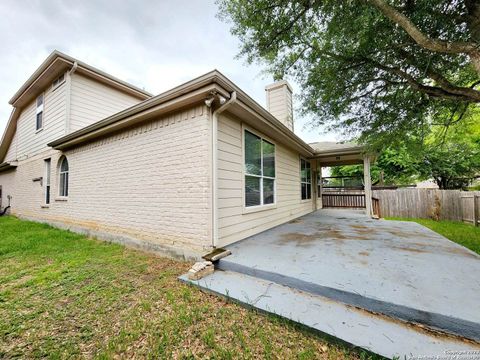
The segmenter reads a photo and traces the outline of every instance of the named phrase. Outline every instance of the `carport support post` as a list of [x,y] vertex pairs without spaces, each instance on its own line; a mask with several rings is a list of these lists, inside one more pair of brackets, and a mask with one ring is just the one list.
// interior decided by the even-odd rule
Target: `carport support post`
[[322,200],[323,190],[322,171],[322,167],[320,162],[318,160],[317,163],[317,174],[318,172],[317,179],[317,186],[318,192],[316,201],[317,203],[317,207],[321,209],[322,207],[323,209],[323,204]]
[[372,202],[372,187],[371,183],[370,166],[370,157],[367,155],[365,155],[363,161],[364,159],[364,185],[366,213],[367,215],[371,217],[373,213]]

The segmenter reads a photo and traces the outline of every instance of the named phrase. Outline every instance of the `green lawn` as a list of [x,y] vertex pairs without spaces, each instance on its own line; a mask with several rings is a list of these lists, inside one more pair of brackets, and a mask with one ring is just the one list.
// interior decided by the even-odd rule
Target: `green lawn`
[[413,221],[429,228],[434,231],[459,244],[468,248],[476,253],[480,254],[480,227],[475,227],[471,225],[460,222],[450,221],[436,221],[428,219],[392,218],[386,218],[390,220]]
[[331,342],[298,325],[273,316],[266,316],[200,291],[177,280],[177,276],[188,269],[189,264],[171,260],[95,240],[37,223],[21,221],[13,217],[1,217],[0,223],[0,358],[65,358],[69,357],[108,358],[118,357],[127,358],[289,358],[307,359],[312,358],[345,359],[366,358],[370,355],[350,350],[344,345]]

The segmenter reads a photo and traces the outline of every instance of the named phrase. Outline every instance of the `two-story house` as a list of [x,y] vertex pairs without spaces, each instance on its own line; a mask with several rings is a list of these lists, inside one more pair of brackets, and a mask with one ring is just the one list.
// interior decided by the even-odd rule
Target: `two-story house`
[[369,159],[358,146],[320,143],[307,144],[293,132],[292,89],[285,80],[266,87],[267,110],[253,100],[232,82],[216,70],[155,96],[55,50],[9,101],[13,109],[0,145],[0,208],[10,207],[11,213],[20,217],[48,223],[105,239],[184,257],[194,257],[214,247],[224,246],[313,211],[321,206],[321,185],[316,182],[323,166],[364,162],[366,171],[366,209],[370,213]]

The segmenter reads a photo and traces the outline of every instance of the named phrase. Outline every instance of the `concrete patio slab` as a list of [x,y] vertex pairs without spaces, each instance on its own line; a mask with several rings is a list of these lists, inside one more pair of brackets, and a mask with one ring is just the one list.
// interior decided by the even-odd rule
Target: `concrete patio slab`
[[284,317],[340,339],[346,342],[389,358],[411,359],[426,356],[431,359],[436,358],[447,358],[448,351],[456,352],[477,351],[480,355],[480,346],[471,342],[439,334],[434,334],[423,329],[390,319],[390,318],[369,313],[360,309],[305,292],[242,274],[226,271],[218,271],[203,279],[196,281],[190,281],[186,276],[182,276],[180,280],[196,285],[205,290],[236,301],[248,306]]
[[[217,263],[217,272],[196,284],[210,291],[229,296],[243,303],[252,304],[260,309],[276,313],[386,356],[394,354],[430,354],[434,351],[453,349],[451,341],[463,348],[476,348],[480,337],[480,256],[416,223],[370,219],[360,212],[333,209],[318,211],[261,233],[229,246],[232,254]],[[327,311],[318,313],[318,306],[326,301],[334,311],[330,317]],[[417,326],[406,326],[415,323],[434,331],[440,330],[443,335],[421,332]],[[463,338],[472,339],[477,342],[463,342]],[[362,329],[360,324],[367,325],[369,330]],[[387,336],[379,336],[383,332]]]

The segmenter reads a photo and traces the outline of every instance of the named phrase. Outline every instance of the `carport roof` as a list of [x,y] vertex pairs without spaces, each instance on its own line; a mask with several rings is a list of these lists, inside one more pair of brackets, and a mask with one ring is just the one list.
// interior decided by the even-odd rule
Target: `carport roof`
[[363,160],[366,153],[366,149],[363,146],[353,143],[318,142],[308,144],[314,149],[314,158],[318,160],[322,166],[328,167],[329,166],[350,165],[363,163]]
[[308,144],[314,149],[317,154],[329,153],[334,152],[336,153],[341,152],[356,152],[363,151],[363,147],[357,144],[349,142],[348,143],[326,142],[316,142]]

